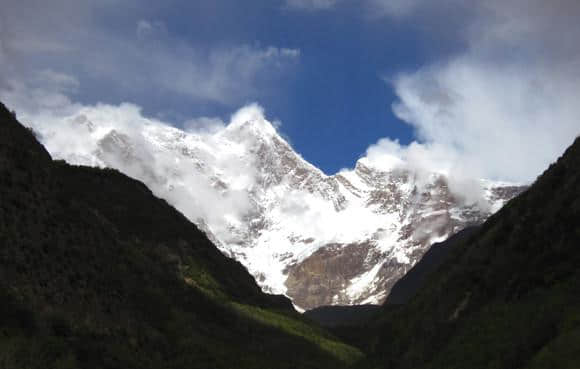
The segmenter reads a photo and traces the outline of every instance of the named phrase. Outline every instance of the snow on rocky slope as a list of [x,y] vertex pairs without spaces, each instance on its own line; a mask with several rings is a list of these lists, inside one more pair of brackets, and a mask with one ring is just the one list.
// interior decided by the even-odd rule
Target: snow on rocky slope
[[158,197],[164,198],[207,232],[222,251],[243,263],[267,292],[287,294],[302,309],[331,304],[381,303],[395,282],[419,259],[432,243],[440,241],[466,226],[481,222],[521,190],[521,187],[487,181],[475,181],[481,195],[474,201],[454,191],[446,174],[441,172],[419,172],[395,157],[385,157],[378,166],[363,156],[354,168],[329,176],[304,160],[277,132],[258,106],[249,106],[236,113],[228,125],[213,122],[193,131],[180,130],[153,119],[144,118],[136,106],[124,104],[119,107],[107,106],[85,107],[64,119],[48,122],[36,122],[31,118],[31,125],[53,156],[75,164],[115,168],[146,183]]

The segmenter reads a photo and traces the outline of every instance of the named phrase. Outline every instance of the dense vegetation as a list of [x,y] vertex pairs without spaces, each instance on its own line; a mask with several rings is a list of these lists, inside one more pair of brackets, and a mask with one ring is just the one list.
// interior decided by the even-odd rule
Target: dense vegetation
[[510,202],[475,232],[455,246],[443,264],[429,275],[421,290],[404,306],[385,305],[380,316],[367,329],[378,327],[367,344],[371,358],[360,367],[409,368],[580,368],[580,138],[576,140],[566,153],[541,176],[531,188]]
[[325,327],[341,327],[353,329],[374,317],[380,310],[380,305],[366,305],[340,306],[323,306],[305,312],[304,315],[310,319]]
[[[286,297],[263,294],[246,270],[238,263],[223,256],[197,228],[164,201],[154,197],[144,185],[113,170],[77,167],[54,161],[34,137],[0,103],[0,368],[338,368],[352,366],[363,368],[507,368],[576,368],[580,367],[580,146],[580,139],[527,190],[482,225],[433,250],[400,285],[402,289],[393,302],[405,303],[372,308],[322,308],[308,315],[331,326],[346,319],[351,325],[333,328],[337,334],[353,343],[349,346],[295,313]],[[366,326],[357,323],[374,315]],[[367,352],[367,359],[354,345]]]
[[463,246],[462,242],[476,231],[477,227],[473,226],[464,229],[453,235],[443,242],[433,244],[418,262],[399,280],[394,285],[386,299],[385,304],[403,304],[408,302],[423,286],[426,282],[429,276],[446,261],[455,248]]
[[286,297],[263,294],[247,271],[238,263],[223,256],[197,228],[164,201],[154,197],[144,185],[115,171],[71,166],[53,161],[31,132],[20,125],[4,106],[0,104],[0,368],[299,368],[344,367],[362,358],[361,352],[340,342],[328,333],[307,323],[294,311]]

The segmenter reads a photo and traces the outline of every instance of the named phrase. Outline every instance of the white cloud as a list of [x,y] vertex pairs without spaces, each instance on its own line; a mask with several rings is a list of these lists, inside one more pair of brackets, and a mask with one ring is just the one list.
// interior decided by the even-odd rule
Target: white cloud
[[265,45],[238,43],[215,43],[193,42],[172,33],[161,20],[141,17],[147,13],[154,14],[154,9],[138,7],[138,14],[122,14],[122,20],[133,27],[108,26],[107,22],[120,20],[111,16],[112,11],[131,6],[126,2],[107,0],[97,2],[81,2],[69,0],[56,0],[52,2],[29,0],[9,0],[0,14],[0,59],[2,66],[0,73],[0,84],[9,76],[22,82],[41,70],[53,70],[73,76],[82,82],[84,96],[93,96],[93,101],[100,100],[106,85],[108,97],[131,96],[145,99],[160,96],[169,100],[179,98],[202,104],[238,105],[276,92],[273,88],[286,78],[300,59],[300,50]]
[[[199,224],[209,224],[222,241],[236,236],[231,234],[231,224],[241,221],[252,209],[248,191],[254,185],[256,167],[251,152],[245,153],[254,143],[239,135],[234,142],[221,138],[229,125],[239,125],[243,119],[264,119],[262,107],[252,104],[239,110],[227,124],[216,118],[197,118],[188,121],[188,133],[172,128],[168,123],[143,115],[140,107],[131,103],[85,105],[73,102],[62,94],[36,89],[30,89],[25,85],[14,85],[10,90],[0,90],[0,98],[12,109],[16,110],[20,121],[34,128],[53,157],[66,160],[74,164],[113,167],[132,177],[142,181],[158,196],[167,200],[191,220]],[[164,149],[157,146],[155,142],[164,142],[175,147]],[[160,140],[147,139],[151,135],[168,135]],[[195,150],[191,157],[187,150]],[[215,184],[216,180],[225,181],[221,184]],[[186,145],[182,140],[189,140]]]
[[388,17],[401,18],[411,14],[419,5],[424,5],[422,0],[359,0],[355,1],[349,0],[285,0],[285,7],[292,9],[306,11],[315,11],[330,10],[335,8],[340,4],[349,2],[358,7],[372,19],[376,19],[388,16]]
[[329,9],[334,7],[340,0],[286,0],[286,6],[290,8],[305,10],[316,10]]
[[259,93],[259,90],[267,88],[269,78],[279,74],[299,60],[300,50],[271,47],[261,48],[257,46],[241,45],[229,48],[217,48],[203,55],[190,48],[181,49],[176,56],[169,53],[160,53],[151,57],[147,63],[151,69],[159,70],[157,74],[153,76],[153,81],[163,89],[183,94],[196,99],[207,100],[228,104],[232,104]]
[[79,85],[78,79],[71,75],[49,69],[44,69],[35,73],[32,77],[33,82],[37,85],[52,89],[54,91],[59,91],[63,92],[74,93],[78,89]]
[[72,102],[69,96],[78,87],[76,79],[72,76],[62,73],[49,70],[44,70],[33,74],[27,79],[12,78],[8,76],[4,79],[0,79],[0,99],[17,112],[26,112],[30,115],[35,114],[47,114],[50,112],[56,114],[66,114],[73,110],[77,109],[78,105]]
[[567,73],[564,65],[554,69],[546,69],[540,66],[524,66],[517,63],[499,66],[483,64],[466,55],[446,65],[424,69],[412,74],[398,76],[394,85],[400,100],[393,108],[397,116],[415,127],[418,137],[429,145],[443,146],[449,150],[449,160],[460,161],[467,167],[477,169],[482,177],[526,181],[532,180],[570,144],[576,135],[580,133],[580,109],[575,103],[580,96],[580,92],[577,87],[580,80],[576,75]]
[[365,0],[368,1],[366,5],[370,13],[373,17],[389,16],[396,17],[402,17],[407,15],[414,11],[416,7],[420,4],[421,0]]
[[446,145],[435,142],[423,143],[413,142],[408,145],[401,145],[398,141],[394,141],[387,138],[383,138],[368,148],[365,156],[362,160],[366,161],[371,166],[386,171],[397,169],[410,170],[415,177],[416,185],[420,190],[432,181],[431,176],[435,173],[441,174],[445,176],[451,192],[468,204],[477,203],[482,209],[486,210],[488,205],[484,198],[484,187],[481,181],[482,173],[480,169],[474,167],[457,152]]
[[201,117],[189,119],[183,123],[183,129],[187,132],[193,132],[210,134],[218,132],[225,128],[226,124],[224,121],[219,118],[213,117]]
[[[418,141],[406,147],[380,142],[369,149],[368,156],[393,155],[425,163],[435,169],[444,168],[465,178],[476,176],[486,178],[525,182],[531,181],[562,153],[580,132],[580,76],[577,72],[580,65],[580,45],[575,41],[580,35],[580,26],[576,20],[580,13],[580,3],[570,0],[559,0],[558,6],[540,1],[491,1],[477,4],[471,15],[470,23],[457,33],[466,40],[467,48],[445,61],[439,61],[413,72],[403,73],[388,79],[399,99],[392,108],[400,119],[413,126]],[[452,0],[447,6],[455,5]]]
[[137,22],[136,30],[136,34],[138,38],[143,39],[155,36],[155,34],[162,34],[168,32],[163,22],[159,21],[151,21],[142,19]]
[[118,82],[133,94],[146,90],[157,89],[163,92],[187,97],[197,102],[215,102],[232,106],[255,96],[262,96],[271,91],[272,82],[286,74],[300,60],[300,50],[281,48],[272,46],[264,47],[257,45],[216,46],[206,50],[197,49],[179,40],[156,40],[153,32],[149,37],[142,39],[140,43],[124,45],[120,43],[114,47],[122,54],[94,54],[92,62],[97,68],[89,72],[96,77],[110,79],[114,78],[119,81],[110,81],[114,84]]

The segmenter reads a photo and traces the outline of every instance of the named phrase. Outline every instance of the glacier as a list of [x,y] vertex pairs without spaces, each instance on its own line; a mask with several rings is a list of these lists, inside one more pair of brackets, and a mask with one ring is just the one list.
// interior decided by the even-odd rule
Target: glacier
[[267,120],[262,109],[256,104],[240,109],[228,123],[214,121],[212,125],[194,129],[179,129],[157,119],[144,117],[137,106],[129,104],[114,106],[102,104],[93,106],[83,106],[47,121],[40,121],[33,116],[25,119],[54,158],[65,160],[72,164],[114,168],[145,183],[157,196],[166,200],[206,232],[223,253],[242,262],[266,292],[284,294],[291,298],[298,309],[311,309],[320,305],[382,303],[394,283],[419,260],[429,246],[470,225],[479,224],[522,189],[520,185],[473,178],[480,194],[475,201],[454,190],[449,184],[449,175],[443,171],[420,171],[395,156],[385,156],[379,163],[362,156],[353,167],[329,176],[303,159],[279,133],[274,124]]

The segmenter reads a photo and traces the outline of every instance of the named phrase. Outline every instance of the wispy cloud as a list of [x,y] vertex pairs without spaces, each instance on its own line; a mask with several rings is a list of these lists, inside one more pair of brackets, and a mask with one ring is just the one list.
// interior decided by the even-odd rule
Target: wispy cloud
[[213,45],[197,44],[173,33],[162,20],[139,16],[145,11],[134,14],[124,12],[122,16],[111,16],[120,8],[129,3],[110,0],[99,2],[79,2],[67,0],[58,0],[49,3],[30,0],[15,1],[9,0],[3,7],[0,17],[0,56],[2,63],[0,74],[0,84],[7,79],[28,79],[30,75],[43,70],[49,70],[73,76],[81,82],[85,92],[96,86],[103,89],[105,85],[118,96],[134,96],[149,91],[149,95],[172,96],[187,99],[195,103],[215,103],[230,106],[238,105],[252,99],[260,98],[270,92],[279,80],[292,73],[292,68],[300,61],[300,50],[260,44],[237,42],[221,43]]
[[285,4],[289,8],[304,10],[316,10],[329,9],[334,7],[340,0],[286,0]]
[[161,34],[167,34],[167,29],[164,23],[160,21],[156,20],[151,21],[151,20],[140,19],[137,23],[136,28],[136,33],[137,37],[142,39],[154,36]]
[[425,149],[424,155],[440,157],[440,162],[463,171],[470,171],[484,177],[524,181],[532,180],[571,143],[580,132],[580,106],[576,103],[580,98],[580,76],[577,72],[580,62],[580,46],[573,40],[580,36],[580,27],[576,21],[580,13],[580,4],[575,1],[562,0],[555,4],[538,1],[489,1],[479,4],[470,22],[458,32],[466,38],[467,46],[463,51],[446,61],[435,62],[414,72],[400,74],[389,80],[399,99],[393,106],[395,114],[401,119],[414,127],[417,137]]
[[[236,236],[230,228],[241,222],[245,216],[253,210],[248,191],[254,185],[256,168],[255,139],[238,134],[231,140],[224,138],[228,131],[226,127],[240,125],[249,119],[264,119],[262,108],[255,104],[251,104],[239,110],[226,122],[218,118],[202,117],[192,119],[185,123],[186,131],[175,129],[169,123],[144,115],[138,105],[127,103],[117,105],[103,104],[85,105],[71,100],[62,95],[54,93],[46,95],[44,99],[37,99],[47,90],[29,89],[24,86],[15,86],[11,95],[2,90],[0,95],[17,113],[20,121],[35,129],[43,143],[55,158],[64,159],[74,164],[112,167],[147,184],[156,195],[167,200],[190,219],[200,225],[207,224],[224,241]],[[159,142],[168,147],[159,148]],[[162,137],[152,140],[149,136]]]
[[[207,100],[227,104],[234,104],[259,94],[260,90],[269,88],[268,83],[270,79],[275,78],[299,61],[300,51],[296,49],[289,49],[273,47],[260,47],[256,45],[240,45],[229,47],[218,47],[202,52],[186,45],[182,45],[177,49],[168,49],[163,46],[156,50],[155,46],[140,48],[131,53],[131,58],[136,59],[136,63],[144,69],[145,74],[133,75],[132,88],[153,88],[157,87],[165,91],[185,95],[196,100]],[[121,68],[128,74],[135,65],[127,63],[121,67],[113,66],[117,71]]]
[[[457,0],[430,1],[426,0],[363,0],[349,5],[362,11],[353,15],[368,14],[360,21],[383,22],[405,22],[416,27],[419,32],[428,32],[430,43],[453,43],[453,54],[436,54],[432,60],[418,69],[383,77],[397,97],[392,110],[398,118],[413,127],[417,141],[407,146],[386,138],[369,148],[367,155],[389,161],[395,154],[404,160],[416,161],[418,166],[432,165],[433,169],[473,176],[524,182],[532,180],[571,143],[580,130],[580,73],[580,45],[577,41],[580,37],[580,2],[573,0],[560,0],[553,2],[538,0],[491,0],[468,3]],[[327,9],[344,3],[336,1],[323,8]]]
[[398,17],[402,17],[407,15],[414,11],[416,7],[420,5],[421,0],[365,0],[367,4],[364,4],[371,15],[376,18],[377,17],[387,16]]
[[344,4],[350,4],[361,9],[363,14],[367,15],[372,19],[382,18],[386,16],[395,17],[403,17],[411,13],[423,1],[419,0],[361,0],[357,1],[349,0],[285,0],[285,7],[292,9],[304,11],[317,11],[330,10],[338,7]]

